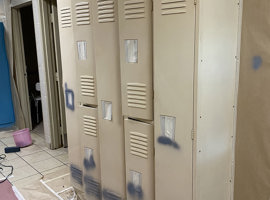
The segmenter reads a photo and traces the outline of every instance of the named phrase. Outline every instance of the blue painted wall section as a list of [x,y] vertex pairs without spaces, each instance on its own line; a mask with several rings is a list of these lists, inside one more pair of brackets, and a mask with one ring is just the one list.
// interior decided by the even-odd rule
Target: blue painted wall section
[[261,57],[262,56],[254,56],[253,59],[253,68],[254,70],[258,70],[262,65],[263,61]]
[[6,51],[4,33],[4,26],[2,22],[0,22],[0,127],[8,127],[13,125],[15,121],[13,106],[11,88],[10,79],[9,66]]

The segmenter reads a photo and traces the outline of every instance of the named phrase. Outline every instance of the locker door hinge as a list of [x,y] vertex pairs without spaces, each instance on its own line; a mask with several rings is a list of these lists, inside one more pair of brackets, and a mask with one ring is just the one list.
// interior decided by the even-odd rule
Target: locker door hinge
[[194,5],[197,5],[197,0],[194,0]]
[[53,23],[54,23],[54,14],[52,13],[50,13],[50,22]]
[[194,140],[195,138],[196,131],[193,129],[191,131],[191,139]]
[[55,74],[55,77],[56,81],[59,81],[59,75],[57,71]]

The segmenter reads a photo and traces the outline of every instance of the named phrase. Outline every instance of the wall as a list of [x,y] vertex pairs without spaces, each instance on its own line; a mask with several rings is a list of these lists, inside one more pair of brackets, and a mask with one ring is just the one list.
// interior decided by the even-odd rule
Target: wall
[[240,79],[239,86],[238,111],[236,139],[236,158],[235,181],[235,191],[234,200],[269,200],[270,196],[270,123],[270,91],[269,89],[270,81],[270,20],[269,16],[270,10],[270,4],[269,0],[262,0],[258,1],[250,0],[245,0],[243,10],[242,42],[241,51]]

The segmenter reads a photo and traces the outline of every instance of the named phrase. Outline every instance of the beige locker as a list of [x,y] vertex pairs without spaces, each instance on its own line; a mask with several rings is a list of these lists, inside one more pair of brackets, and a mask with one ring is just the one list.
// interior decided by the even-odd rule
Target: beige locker
[[166,199],[175,200],[179,199],[192,200],[192,143],[191,134],[193,127],[193,89],[194,64],[195,14],[195,8],[194,1],[162,0],[154,0],[154,7],[154,69],[155,75],[154,79],[155,103],[155,193],[156,200],[162,200]]
[[117,7],[118,0],[92,0],[94,13],[93,11],[94,41],[95,51],[96,69],[98,98],[99,120],[100,146],[101,177],[102,187],[103,199],[125,199],[125,171],[124,144],[123,121],[121,107],[121,96],[120,73],[119,48],[118,34]]
[[155,188],[154,181],[154,129],[153,124],[150,124],[130,119],[124,119],[125,131],[125,146],[126,168],[126,176],[127,198],[129,200],[134,200],[141,199],[150,200],[154,200],[154,186]]
[[97,105],[96,90],[95,64],[94,55],[93,34],[92,9],[91,0],[72,0],[72,6],[74,25],[73,32],[74,30],[75,53],[76,51],[75,58],[76,61],[77,77],[78,101],[84,104],[93,105]]
[[71,180],[74,187],[81,190],[82,188],[82,166],[81,159],[82,161],[81,152],[81,138],[79,132],[78,126],[76,122],[78,113],[76,105],[77,98],[76,97],[77,92],[76,91],[76,74],[77,74],[75,58],[75,48],[73,40],[73,29],[74,25],[72,15],[72,8],[71,1],[67,0],[57,0],[58,9],[59,29],[60,38],[61,58],[62,62],[63,84],[65,96],[66,112],[67,132],[68,138],[69,158],[71,174]]
[[121,75],[122,97],[122,103],[123,115],[146,120],[153,120],[153,80],[152,76],[153,72],[152,57],[152,0],[118,0],[119,16],[119,33],[120,47]]
[[78,123],[80,127],[80,133],[82,138],[81,143],[83,159],[83,183],[85,198],[88,199],[100,199],[101,195],[100,191],[101,185],[100,180],[100,165],[99,142],[98,119],[98,112],[97,108],[93,108],[84,106],[79,106],[79,112]]

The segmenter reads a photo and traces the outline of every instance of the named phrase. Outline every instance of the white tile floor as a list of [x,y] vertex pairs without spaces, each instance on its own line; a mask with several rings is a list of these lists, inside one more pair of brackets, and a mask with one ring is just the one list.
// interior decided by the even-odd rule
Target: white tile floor
[[[14,167],[13,176],[9,178],[9,181],[16,186],[20,187],[23,183],[28,182],[32,180],[38,180],[47,175],[54,172],[61,171],[69,172],[68,154],[68,150],[66,148],[62,148],[55,150],[51,150],[46,147],[46,143],[44,138],[43,129],[43,125],[41,124],[31,132],[33,143],[30,147],[21,148],[21,151],[17,153],[12,153],[6,154],[6,158],[3,164],[7,165],[11,165]],[[12,131],[6,131],[8,130],[0,131],[0,154],[4,154],[4,148],[8,146],[15,146],[15,144],[12,135]],[[0,170],[0,178],[10,173],[10,168],[5,168],[2,170]]]

